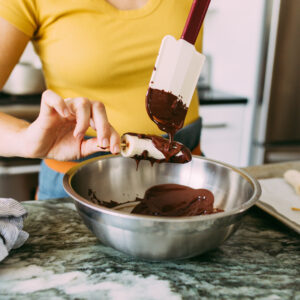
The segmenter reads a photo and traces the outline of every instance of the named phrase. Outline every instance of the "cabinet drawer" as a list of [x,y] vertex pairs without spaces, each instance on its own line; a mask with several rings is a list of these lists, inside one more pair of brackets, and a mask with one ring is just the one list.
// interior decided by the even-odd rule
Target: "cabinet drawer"
[[212,105],[210,106],[201,106],[200,111],[199,112],[203,119],[203,128],[201,138],[201,146],[204,153],[207,157],[237,166],[241,165],[242,138],[244,127],[246,109],[246,105]]
[[217,142],[208,142],[202,143],[202,149],[206,157],[209,158],[221,161],[235,166],[239,166],[240,165],[241,153],[241,143],[238,141],[231,141],[221,142],[215,141]]
[[206,140],[207,141],[233,140],[237,140],[241,138],[243,130],[244,121],[245,105],[213,105],[211,106],[202,106],[199,111],[199,112],[203,119],[202,141]]

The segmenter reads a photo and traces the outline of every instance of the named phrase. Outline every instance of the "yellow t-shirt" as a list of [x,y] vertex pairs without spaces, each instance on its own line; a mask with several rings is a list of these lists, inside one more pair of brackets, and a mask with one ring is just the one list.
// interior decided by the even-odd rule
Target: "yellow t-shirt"
[[[41,59],[47,86],[64,98],[71,97],[86,97],[93,100],[101,101],[105,104],[109,121],[119,134],[130,131],[134,132],[158,134],[162,133],[148,116],[145,107],[145,97],[149,82],[162,38],[168,34],[173,35],[176,39],[180,37],[193,0],[149,0],[145,6],[139,9],[123,11],[117,9],[104,0],[0,0],[0,16],[31,37],[36,51]],[[192,122],[198,118],[198,100],[196,91],[186,117],[186,124]],[[197,50],[201,51],[202,33],[200,33],[196,45]]]

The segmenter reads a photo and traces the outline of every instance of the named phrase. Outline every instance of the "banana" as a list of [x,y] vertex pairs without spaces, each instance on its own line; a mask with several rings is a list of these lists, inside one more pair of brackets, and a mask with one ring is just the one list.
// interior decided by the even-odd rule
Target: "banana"
[[[145,156],[145,151],[147,151],[145,159],[150,158],[152,158],[158,160],[165,160],[166,158],[164,154],[159,150],[157,149],[153,143],[151,138],[144,138],[140,137],[137,135],[128,134],[124,134],[121,138],[121,154],[124,158],[125,157]],[[182,151],[181,151],[175,155],[179,156],[183,155]]]
[[296,193],[300,195],[300,172],[296,170],[289,170],[284,173],[284,176],[283,176],[287,183],[288,183],[295,189]]
[[121,143],[126,145],[123,146],[125,147],[121,147],[121,155],[124,157],[128,157],[141,156],[146,149],[148,157],[151,157],[155,159],[160,160],[165,159],[165,157],[162,152],[157,149],[153,144],[151,139],[144,138],[140,138],[137,136],[126,134],[124,134],[121,139]]

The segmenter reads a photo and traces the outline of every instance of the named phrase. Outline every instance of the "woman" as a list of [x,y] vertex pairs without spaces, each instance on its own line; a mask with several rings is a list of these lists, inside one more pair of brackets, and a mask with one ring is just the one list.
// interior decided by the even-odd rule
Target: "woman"
[[[179,39],[192,2],[188,0],[75,0],[0,0],[0,88],[2,87],[27,44],[31,39],[42,63],[47,86],[50,90],[43,93],[39,118],[31,125],[4,115],[0,115],[2,120],[0,124],[1,136],[6,137],[6,143],[0,147],[1,155],[21,155],[27,157],[41,157],[46,158],[41,167],[38,199],[44,199],[66,196],[62,186],[62,175],[77,162],[71,161],[60,161],[82,158],[99,150],[97,145],[115,154],[120,151],[120,135],[127,131],[151,134],[163,134],[149,118],[145,108],[145,96],[157,54],[163,37],[169,33]],[[201,124],[198,114],[198,98],[195,92],[185,122],[186,127],[174,137],[185,144],[192,150],[198,150]],[[199,52],[201,50],[201,32],[195,46]],[[8,132],[16,132],[15,137],[9,137]],[[97,138],[85,139],[97,136]]]

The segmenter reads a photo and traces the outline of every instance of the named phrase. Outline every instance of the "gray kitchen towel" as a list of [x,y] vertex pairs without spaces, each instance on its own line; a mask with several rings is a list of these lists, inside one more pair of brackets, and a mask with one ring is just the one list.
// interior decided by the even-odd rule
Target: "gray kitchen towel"
[[22,246],[27,239],[29,235],[27,232],[23,231],[23,220],[27,215],[25,208],[17,201],[11,198],[0,198],[0,261],[2,261],[8,254],[10,250]]

